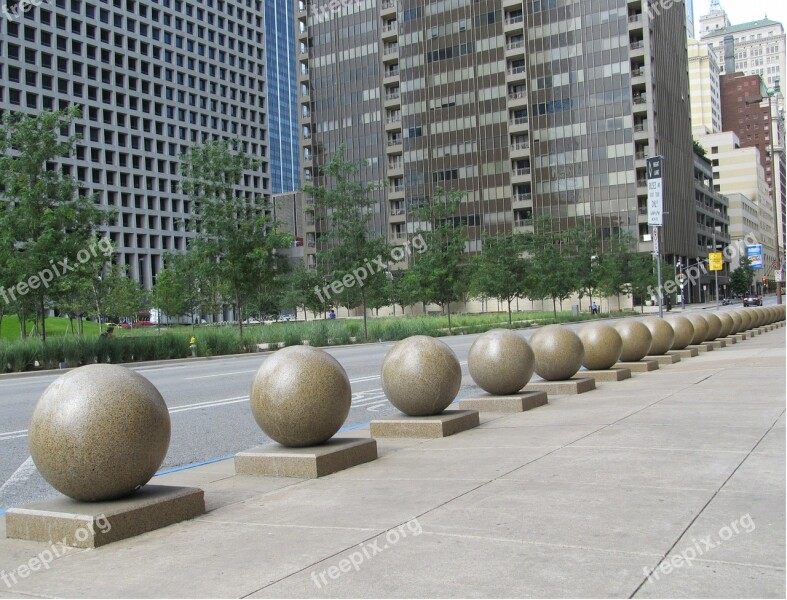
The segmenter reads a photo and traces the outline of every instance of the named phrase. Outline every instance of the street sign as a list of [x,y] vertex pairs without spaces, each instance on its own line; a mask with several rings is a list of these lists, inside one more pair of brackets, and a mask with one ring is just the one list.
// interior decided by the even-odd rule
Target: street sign
[[652,232],[653,250],[654,254],[659,255],[659,231],[658,227],[653,227]]
[[709,266],[709,271],[719,271],[723,270],[723,256],[721,252],[713,252],[708,254]]
[[647,159],[648,197],[648,226],[663,226],[663,207],[662,184],[662,156],[655,156]]
[[682,283],[686,280],[687,276],[683,273],[679,273],[677,277],[678,277],[678,281]]
[[782,271],[777,269],[777,270],[774,271],[775,275],[775,281],[778,283],[783,282]]
[[762,245],[760,244],[756,244],[754,245],[748,245],[746,248],[746,253],[751,267],[760,269],[763,268]]

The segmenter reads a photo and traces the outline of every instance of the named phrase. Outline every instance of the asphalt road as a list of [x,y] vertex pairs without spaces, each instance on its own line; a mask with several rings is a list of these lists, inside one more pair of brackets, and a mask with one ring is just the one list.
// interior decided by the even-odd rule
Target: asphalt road
[[[253,446],[271,442],[257,426],[249,408],[248,395],[253,374],[269,354],[256,354],[246,356],[206,361],[140,366],[133,369],[147,378],[159,389],[170,410],[172,422],[172,437],[169,451],[161,470],[166,470],[226,457]],[[35,402],[49,384],[57,378],[57,374],[43,374],[24,378],[0,380],[0,510],[58,495],[38,473],[30,458],[27,443],[27,427]],[[379,416],[397,412],[386,399],[381,389],[380,366],[387,351],[393,346],[393,341],[325,349],[343,365],[352,383],[352,407],[344,428],[360,427]],[[442,338],[457,354],[463,369],[463,380],[459,398],[479,392],[469,376],[466,363],[468,350],[478,335],[462,335]],[[531,329],[518,332],[527,338],[536,330]],[[766,305],[775,304],[775,296],[765,300]],[[573,324],[568,327],[577,328],[582,324]],[[726,308],[741,308],[738,304]]]

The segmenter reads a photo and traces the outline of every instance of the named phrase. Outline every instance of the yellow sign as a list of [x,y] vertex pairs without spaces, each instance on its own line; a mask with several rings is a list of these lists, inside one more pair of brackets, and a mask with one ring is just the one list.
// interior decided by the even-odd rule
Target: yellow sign
[[721,252],[714,252],[708,254],[709,266],[709,271],[719,271],[723,270],[723,260]]

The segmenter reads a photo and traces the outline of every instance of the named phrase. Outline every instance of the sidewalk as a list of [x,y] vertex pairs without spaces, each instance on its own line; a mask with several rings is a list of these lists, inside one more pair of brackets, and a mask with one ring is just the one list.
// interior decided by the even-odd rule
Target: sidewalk
[[[0,598],[41,596],[102,597],[785,597],[785,328],[617,383],[599,383],[594,391],[578,396],[552,396],[548,405],[520,414],[500,416],[482,413],[482,427],[438,441],[378,441],[380,459],[318,480],[235,477],[231,460],[157,477],[153,483],[200,486],[205,490],[208,512],[201,518],[94,550],[75,550],[9,587],[0,579]],[[0,519],[0,572],[13,572],[46,548],[41,544],[4,539],[4,519]],[[365,429],[341,434],[347,437],[369,436]]]

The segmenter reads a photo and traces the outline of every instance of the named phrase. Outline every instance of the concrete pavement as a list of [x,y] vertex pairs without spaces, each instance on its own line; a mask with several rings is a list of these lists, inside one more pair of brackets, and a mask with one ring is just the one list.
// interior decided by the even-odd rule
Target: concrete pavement
[[[7,597],[592,597],[785,597],[785,328],[620,382],[598,384],[596,390],[579,396],[550,397],[549,405],[516,415],[483,414],[480,428],[441,440],[379,441],[379,460],[317,480],[236,477],[230,460],[156,477],[154,483],[202,486],[209,511],[198,519],[94,550],[71,550],[34,573],[24,568],[45,549],[44,545],[0,538],[0,598]],[[365,437],[369,432],[360,428],[339,435]]]

